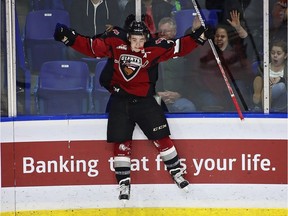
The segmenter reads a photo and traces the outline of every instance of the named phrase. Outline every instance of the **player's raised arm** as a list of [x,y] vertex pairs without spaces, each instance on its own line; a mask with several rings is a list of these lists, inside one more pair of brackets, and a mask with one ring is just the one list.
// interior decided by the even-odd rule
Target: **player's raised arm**
[[58,23],[55,28],[54,37],[55,40],[63,43],[67,46],[71,46],[72,48],[85,55],[92,57],[110,57],[110,53],[109,46],[105,43],[106,42],[98,37],[91,38],[89,37],[83,36],[78,33],[73,29],[70,28],[63,24]]

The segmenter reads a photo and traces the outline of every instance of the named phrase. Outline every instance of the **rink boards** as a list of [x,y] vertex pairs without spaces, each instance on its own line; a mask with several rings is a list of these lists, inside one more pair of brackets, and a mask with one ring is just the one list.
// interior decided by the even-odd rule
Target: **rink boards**
[[122,203],[117,200],[118,193],[112,165],[113,147],[105,142],[107,119],[86,119],[19,121],[13,121],[1,122],[1,216],[15,215],[97,215],[198,215],[256,215],[287,216],[287,118],[246,118],[243,122],[236,118],[168,118],[173,140],[180,156],[182,165],[186,167],[188,173],[186,177],[191,182],[189,194],[181,191],[174,185],[153,145],[147,140],[138,127],[134,134],[132,161],[132,181],[131,198],[124,208]]

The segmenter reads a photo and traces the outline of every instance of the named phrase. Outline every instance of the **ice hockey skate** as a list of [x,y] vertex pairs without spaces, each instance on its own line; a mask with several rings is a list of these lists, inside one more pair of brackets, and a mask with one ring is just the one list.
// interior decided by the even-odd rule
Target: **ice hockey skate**
[[119,187],[120,193],[118,198],[122,201],[124,205],[125,205],[128,200],[129,200],[130,196],[130,178],[126,178],[122,180],[119,183]]
[[185,170],[180,168],[175,168],[177,169],[171,169],[169,172],[171,175],[174,181],[179,188],[184,190],[187,194],[189,191],[189,187],[188,189],[189,183],[183,176],[183,175],[187,173],[186,172]]

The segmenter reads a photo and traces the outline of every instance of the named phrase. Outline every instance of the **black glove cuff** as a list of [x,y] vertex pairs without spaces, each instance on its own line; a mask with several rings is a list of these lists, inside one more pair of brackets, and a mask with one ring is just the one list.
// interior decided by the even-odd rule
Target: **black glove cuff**
[[192,32],[190,36],[199,44],[203,45],[206,41],[207,39],[202,38],[201,36],[207,29],[203,26],[202,26],[197,29],[193,31]]
[[207,39],[214,39],[214,32],[213,28],[209,27],[211,26],[206,26],[206,28],[204,34]]

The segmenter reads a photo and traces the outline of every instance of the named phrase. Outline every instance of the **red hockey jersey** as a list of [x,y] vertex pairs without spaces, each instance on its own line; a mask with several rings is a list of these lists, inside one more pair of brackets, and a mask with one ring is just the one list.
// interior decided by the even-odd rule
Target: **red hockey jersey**
[[191,52],[195,48],[197,47],[197,43],[193,40],[191,36],[185,36],[179,39],[171,40],[166,40],[162,38],[152,39],[146,42],[142,51],[137,53],[131,50],[130,43],[127,39],[127,32],[123,30],[115,28],[113,31],[106,33],[101,37],[97,38],[90,38],[78,35],[75,42],[72,47],[79,52],[91,57],[106,57],[114,59],[113,72],[110,84],[111,87],[115,86],[119,87],[129,94],[144,97],[148,95],[155,94],[155,86],[158,76],[158,63],[173,58],[183,56]]

